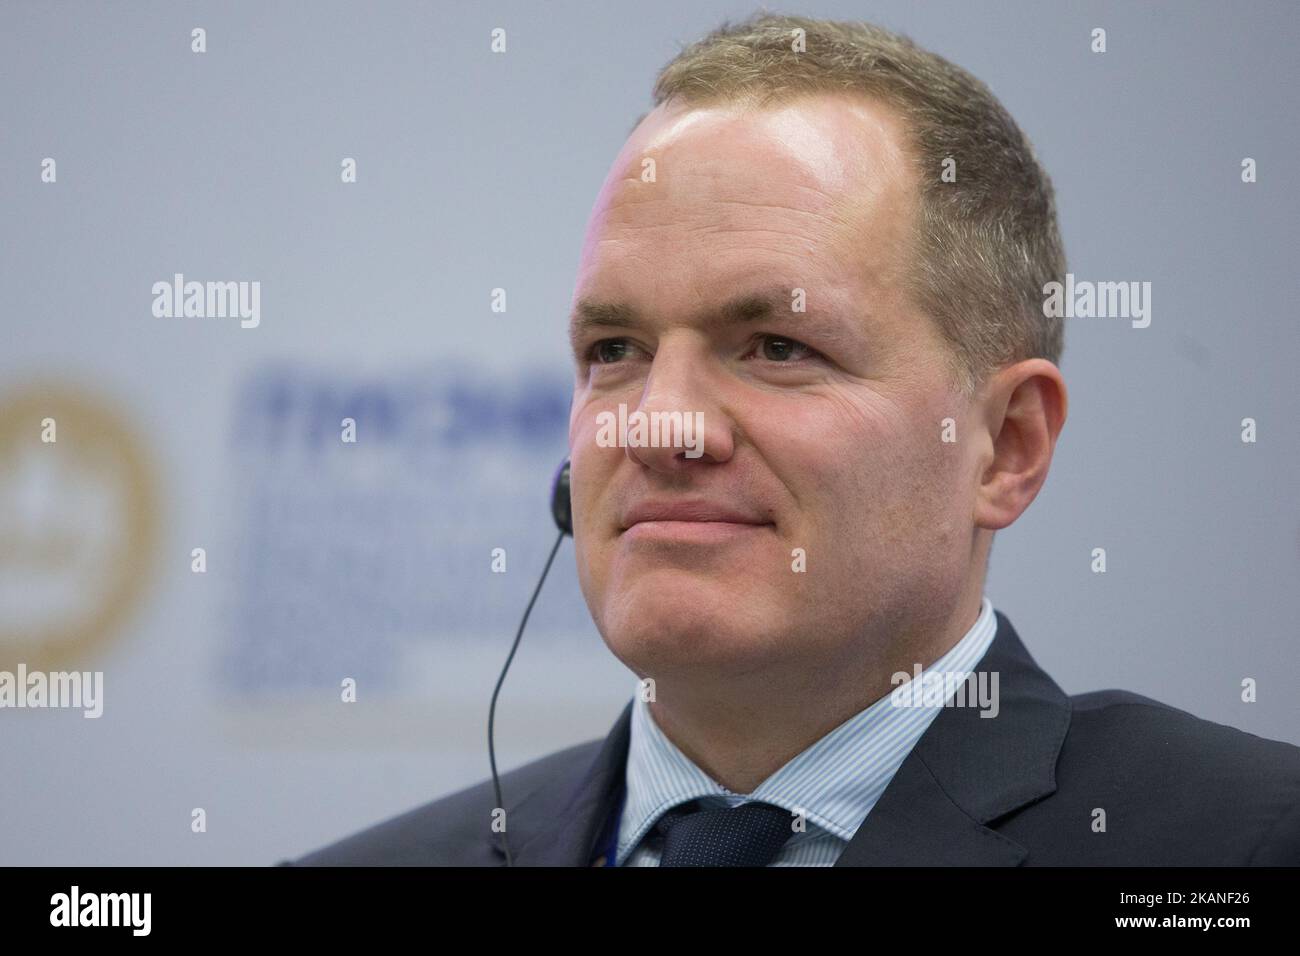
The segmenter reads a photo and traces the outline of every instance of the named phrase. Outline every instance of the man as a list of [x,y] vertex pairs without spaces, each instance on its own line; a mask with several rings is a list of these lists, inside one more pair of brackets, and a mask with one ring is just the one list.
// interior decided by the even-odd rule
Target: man
[[[1125,691],[1068,696],[1034,663],[1010,623],[982,594],[993,535],[1026,511],[1044,483],[1066,414],[1061,319],[1044,317],[1043,287],[1066,273],[1050,183],[1019,128],[978,80],[902,38],[870,26],[764,15],[718,31],[681,53],[658,77],[654,104],[621,150],[596,202],[583,251],[570,330],[577,369],[570,432],[574,536],[581,587],[604,642],[643,682],[608,737],[556,753],[503,776],[504,809],[486,781],[295,861],[308,864],[593,865],[1300,864],[1300,749],[1233,730]],[[601,432],[615,411],[702,423],[695,453],[682,442],[610,441]]]

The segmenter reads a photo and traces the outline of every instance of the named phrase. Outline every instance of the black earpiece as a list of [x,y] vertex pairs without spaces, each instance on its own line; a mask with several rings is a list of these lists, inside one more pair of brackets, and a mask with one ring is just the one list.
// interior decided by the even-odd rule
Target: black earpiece
[[570,493],[570,460],[566,458],[559,469],[553,482],[551,505],[552,514],[559,530],[564,534],[572,536],[573,532],[572,519],[572,507]]

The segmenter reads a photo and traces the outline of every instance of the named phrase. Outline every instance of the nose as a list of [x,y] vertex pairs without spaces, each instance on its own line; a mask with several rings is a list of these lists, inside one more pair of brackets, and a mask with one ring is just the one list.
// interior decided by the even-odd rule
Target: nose
[[[675,474],[710,463],[728,461],[735,450],[732,422],[718,396],[719,384],[718,371],[705,343],[666,336],[661,339],[648,372],[637,408],[629,414],[627,456],[635,462],[660,473]],[[641,426],[645,441],[634,441],[636,424]]]

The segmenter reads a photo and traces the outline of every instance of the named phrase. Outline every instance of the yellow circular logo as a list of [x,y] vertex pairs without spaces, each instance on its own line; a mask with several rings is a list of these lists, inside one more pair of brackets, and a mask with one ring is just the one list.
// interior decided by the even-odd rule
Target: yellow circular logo
[[122,418],[100,398],[62,386],[33,385],[0,396],[0,670],[11,670],[21,661],[31,670],[84,669],[86,653],[114,634],[140,599],[152,564],[157,536],[156,483],[141,442]]

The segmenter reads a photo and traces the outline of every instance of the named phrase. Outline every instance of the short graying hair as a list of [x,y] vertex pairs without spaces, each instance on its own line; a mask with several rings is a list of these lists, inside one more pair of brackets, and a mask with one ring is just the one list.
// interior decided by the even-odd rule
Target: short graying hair
[[[1050,281],[1064,282],[1065,255],[1058,228],[1052,184],[1024,134],[988,88],[972,75],[907,38],[868,23],[829,21],[761,12],[735,25],[727,23],[681,51],[657,76],[653,97],[655,107],[671,101],[693,107],[736,101],[761,107],[809,94],[854,91],[888,104],[904,119],[911,139],[909,151],[921,186],[908,282],[913,301],[932,318],[951,348],[954,383],[968,397],[995,370],[1025,358],[1040,357],[1058,364],[1063,347],[1062,319],[1043,315],[1043,286]],[[944,182],[940,176],[949,157],[956,162],[956,181]],[[795,37],[802,30],[803,50],[796,51]]]

